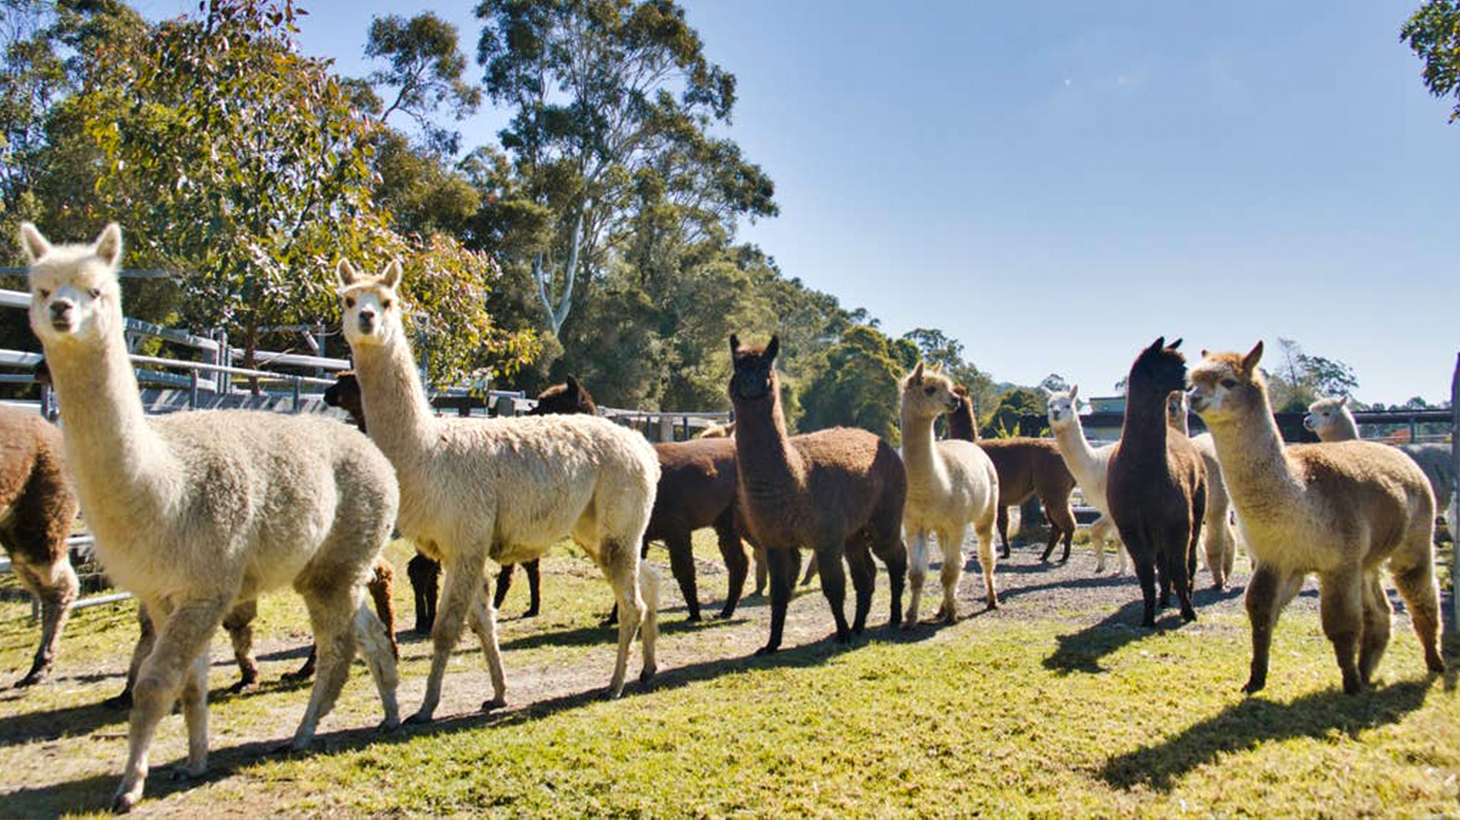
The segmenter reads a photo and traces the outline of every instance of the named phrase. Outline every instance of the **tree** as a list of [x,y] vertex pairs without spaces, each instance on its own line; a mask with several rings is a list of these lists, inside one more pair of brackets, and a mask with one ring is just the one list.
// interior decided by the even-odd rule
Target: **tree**
[[1044,395],[1040,392],[1026,388],[1014,388],[1001,395],[995,408],[980,432],[981,436],[995,438],[1019,435],[1028,436],[1040,436],[1047,428],[1047,424],[1037,429],[1027,429],[1023,421],[1027,417],[1043,416],[1046,411],[1046,403]]
[[391,90],[390,102],[381,102],[378,118],[385,123],[396,111],[410,117],[421,130],[427,145],[435,151],[454,155],[459,148],[460,134],[442,127],[433,120],[433,115],[444,107],[457,122],[476,111],[481,101],[481,89],[463,80],[467,60],[459,50],[457,28],[430,12],[423,12],[407,20],[397,15],[373,18],[370,26],[366,48],[366,56],[385,59],[386,66],[371,73],[365,80],[372,86]]
[[1401,30],[1400,37],[1424,63],[1422,78],[1427,88],[1436,97],[1454,96],[1457,100],[1449,118],[1450,123],[1460,119],[1460,0],[1427,0],[1405,23]]
[[[553,214],[551,237],[528,248],[532,280],[549,328],[558,336],[574,304],[580,270],[589,273],[605,270],[605,243],[624,223],[635,184],[648,169],[668,178],[682,178],[683,169],[664,158],[671,154],[698,167],[699,189],[721,197],[726,214],[774,214],[769,180],[756,167],[745,162],[730,142],[706,137],[705,130],[711,123],[728,121],[735,98],[735,77],[704,58],[701,40],[673,0],[483,0],[476,13],[485,22],[478,49],[487,95],[513,110],[512,123],[499,134],[504,148],[514,156],[528,202]],[[739,199],[724,196],[724,189],[745,190],[748,178],[759,195]]]
[[1069,391],[1070,387],[1068,381],[1058,374],[1052,373],[1047,376],[1039,383],[1038,387],[1053,392]]
[[805,414],[801,422],[801,431],[811,431],[841,425],[861,428],[873,432],[895,445],[900,441],[899,418],[900,379],[905,371],[895,357],[893,341],[874,328],[864,325],[853,325],[846,330],[838,343],[825,352],[825,365],[802,391],[801,399]]

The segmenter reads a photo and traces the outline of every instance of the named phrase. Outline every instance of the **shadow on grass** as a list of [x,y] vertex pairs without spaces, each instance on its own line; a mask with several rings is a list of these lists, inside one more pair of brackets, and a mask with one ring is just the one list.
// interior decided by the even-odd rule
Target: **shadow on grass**
[[[1101,659],[1130,644],[1152,635],[1178,629],[1186,624],[1173,607],[1158,611],[1157,626],[1153,629],[1139,625],[1144,611],[1144,601],[1138,596],[1100,621],[1071,634],[1057,636],[1057,649],[1043,661],[1044,667],[1060,674],[1075,672],[1097,674],[1107,671],[1100,663]],[[1194,592],[1193,603],[1198,609],[1198,620],[1202,616],[1199,608],[1242,595],[1242,589],[1215,590],[1210,588]],[[1091,586],[1110,585],[1108,579],[1086,579],[1070,583]],[[1021,590],[1011,590],[1006,597],[1013,597],[1013,593],[1035,591],[1044,587],[1028,587]]]
[[[428,726],[404,726],[386,733],[371,725],[318,734],[311,749],[297,754],[278,753],[278,746],[290,735],[210,750],[208,773],[198,779],[179,778],[183,761],[154,767],[148,777],[143,808],[157,800],[211,782],[222,781],[266,759],[301,758],[359,750],[372,745],[407,743],[421,736],[439,737],[493,727],[518,725],[598,703],[604,700],[604,689],[597,688],[504,710],[468,713],[439,718]],[[752,655],[701,662],[662,671],[648,687],[630,682],[624,689],[625,698],[642,693],[670,690],[746,670],[782,667],[814,667],[875,641],[912,643],[932,636],[936,630],[919,629],[906,632],[885,626],[873,627],[843,646],[830,637],[763,657]],[[87,777],[66,782],[11,791],[6,795],[2,814],[7,817],[53,817],[61,814],[104,811],[119,780],[122,761],[119,757],[115,774]],[[123,722],[126,713],[95,706],[69,712],[101,709],[106,716]],[[70,719],[64,711],[45,716],[59,724]]]
[[0,716],[0,747],[71,737],[85,736],[100,728],[115,725],[125,733],[129,711],[111,707],[98,703],[82,705],[47,711],[12,715]]
[[1258,697],[1245,698],[1214,717],[1191,726],[1167,740],[1109,759],[1099,772],[1100,779],[1123,790],[1141,786],[1168,792],[1180,778],[1200,766],[1214,762],[1220,755],[1251,750],[1266,742],[1306,737],[1323,740],[1336,730],[1354,739],[1363,731],[1396,722],[1421,707],[1434,680],[1433,676],[1421,680],[1407,681],[1349,696],[1335,688],[1303,696],[1289,703],[1278,703]]

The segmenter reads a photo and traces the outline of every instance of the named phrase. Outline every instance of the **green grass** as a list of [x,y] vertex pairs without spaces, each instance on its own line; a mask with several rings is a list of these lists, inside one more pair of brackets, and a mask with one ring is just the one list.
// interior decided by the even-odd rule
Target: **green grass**
[[[218,694],[234,677],[221,639],[215,645],[212,773],[200,783],[177,783],[156,767],[141,809],[171,813],[494,814],[504,816],[1178,816],[1460,816],[1460,704],[1455,675],[1427,677],[1413,634],[1399,622],[1376,688],[1346,697],[1311,605],[1295,607],[1278,625],[1269,690],[1251,699],[1238,694],[1248,659],[1247,627],[1238,598],[1204,609],[1197,624],[1145,633],[1103,601],[1034,607],[1037,593],[1011,598],[1000,615],[967,618],[954,627],[893,634],[885,630],[886,591],[877,593],[871,639],[847,650],[814,639],[830,627],[819,594],[798,597],[791,609],[806,616],[810,636],[769,660],[746,657],[765,636],[764,606],[747,606],[744,620],[685,627],[680,612],[667,613],[658,686],[644,694],[632,682],[619,702],[599,699],[611,663],[610,634],[595,625],[608,605],[607,588],[587,564],[561,546],[544,565],[544,619],[503,622],[511,712],[486,717],[457,702],[434,726],[378,736],[373,690],[359,665],[311,754],[267,756],[264,745],[290,735],[308,691],[272,683],[241,697]],[[115,692],[134,630],[129,607],[80,612],[66,634],[59,681],[0,704],[0,815],[43,815],[103,808],[119,774],[125,747],[125,718],[90,705]],[[21,675],[36,636],[19,603],[0,609],[0,671]],[[264,607],[257,634],[293,648],[308,643],[300,608],[293,596],[276,596]],[[463,641],[447,679],[447,694],[480,699],[488,692],[479,652]],[[428,642],[404,644],[402,711],[414,709],[427,666]],[[172,717],[161,729],[153,762],[163,767],[183,755],[182,719]],[[299,659],[265,652],[264,677],[272,682]],[[702,578],[702,595],[717,609],[724,575]],[[515,616],[525,604],[525,578],[520,576],[505,613]],[[519,693],[540,677],[545,691],[525,700]],[[408,626],[409,591],[403,580],[397,593]],[[667,599],[678,600],[667,570],[661,570]],[[696,547],[707,559],[716,552],[708,539]],[[402,578],[405,552],[391,548]],[[558,673],[571,680],[565,688],[550,685]]]

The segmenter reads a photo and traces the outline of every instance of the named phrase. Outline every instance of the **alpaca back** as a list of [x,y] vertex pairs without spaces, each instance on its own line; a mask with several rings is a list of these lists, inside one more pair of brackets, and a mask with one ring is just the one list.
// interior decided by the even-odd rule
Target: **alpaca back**
[[984,440],[979,444],[992,461],[997,474],[1000,503],[1005,506],[1021,504],[1037,493],[1040,497],[1054,497],[1068,494],[1077,483],[1053,440],[1022,437]]
[[64,445],[60,431],[37,414],[0,405],[0,545],[20,560],[39,566],[48,566],[56,557],[51,551],[64,548],[64,539],[69,533],[79,505],[64,475]]
[[[149,421],[159,448],[150,461],[167,467],[151,478],[157,498],[167,498],[167,507],[143,518],[149,525],[139,528],[137,514],[146,510],[122,508],[81,495],[88,524],[96,538],[98,556],[119,585],[132,590],[164,595],[174,590],[202,590],[243,579],[239,590],[218,590],[244,599],[289,583],[306,570],[328,572],[324,565],[310,566],[323,542],[337,540],[378,548],[396,513],[398,496],[394,472],[382,454],[357,430],[336,420],[315,416],[289,416],[256,411],[182,412]],[[368,572],[371,562],[340,553],[319,558]],[[105,478],[90,483],[90,493],[105,492]],[[176,544],[182,549],[159,549],[157,544]]]
[[1129,447],[1124,439],[1116,444],[1110,456],[1107,483],[1107,501],[1123,540],[1129,545],[1131,541],[1128,532],[1144,531],[1159,539],[1158,534],[1184,519],[1190,526],[1191,502],[1204,482],[1204,468],[1200,454],[1187,437],[1173,434],[1166,436],[1165,458],[1154,460],[1136,458],[1134,448]]
[[1398,449],[1410,457],[1423,471],[1430,483],[1435,497],[1437,508],[1445,509],[1453,502],[1456,482],[1452,445],[1441,443],[1401,444]]
[[735,502],[737,475],[734,440],[727,437],[719,437],[654,445],[661,471],[653,512],[646,537],[651,540],[661,539],[668,533],[710,526]]

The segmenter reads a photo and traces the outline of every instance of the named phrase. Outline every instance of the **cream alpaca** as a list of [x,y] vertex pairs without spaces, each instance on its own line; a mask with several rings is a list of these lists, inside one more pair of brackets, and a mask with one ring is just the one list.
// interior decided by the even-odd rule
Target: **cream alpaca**
[[[1211,434],[1203,433],[1189,438],[1204,462],[1208,484],[1202,534],[1207,568],[1212,575],[1214,588],[1223,589],[1230,578],[1235,564],[1236,538],[1230,515],[1231,505]],[[1167,424],[1184,435],[1190,436],[1187,399],[1183,391],[1173,391],[1168,398]]]
[[928,533],[936,533],[943,560],[940,575],[945,597],[936,617],[950,623],[957,619],[956,593],[963,566],[962,545],[970,522],[977,533],[979,557],[984,578],[987,608],[998,608],[994,576],[995,560],[993,533],[998,510],[997,472],[988,456],[975,443],[959,440],[934,441],[933,424],[938,416],[953,412],[961,404],[952,380],[936,371],[925,371],[921,362],[901,384],[901,420],[904,459],[909,483],[903,517],[904,528],[910,538],[910,568],[911,594],[904,627],[916,626],[922,590],[929,566]]
[[159,721],[181,696],[189,737],[187,772],[196,776],[206,770],[208,642],[231,607],[288,584],[305,598],[319,651],[318,672],[307,710],[292,740],[295,749],[308,745],[318,720],[329,712],[348,674],[358,634],[383,704],[387,728],[396,724],[396,663],[379,619],[363,603],[363,585],[390,532],[399,496],[390,463],[355,429],[326,418],[243,411],[187,412],[146,420],[124,341],[117,272],[122,250],[120,228],[110,224],[94,244],[54,247],[29,223],[21,225],[21,244],[30,265],[31,327],[41,340],[66,417],[63,432],[67,460],[99,558],[114,582],[133,592],[160,622],[154,646],[142,666],[134,690],[127,767],[113,807],[125,812],[141,797],[148,768],[148,751]]
[[1430,671],[1444,670],[1438,646],[1439,625],[1438,592],[1432,547],[1434,500],[1426,477],[1409,458],[1385,445],[1361,441],[1284,447],[1271,411],[1265,382],[1257,367],[1263,350],[1260,342],[1245,356],[1235,353],[1207,354],[1191,374],[1190,404],[1210,427],[1248,548],[1257,565],[1247,589],[1246,605],[1252,629],[1251,675],[1243,691],[1256,692],[1265,686],[1272,632],[1281,610],[1299,590],[1307,572],[1319,575],[1323,630],[1334,646],[1345,692],[1356,693],[1368,682],[1389,641],[1392,611],[1378,572],[1386,559],[1408,608]]
[[397,292],[402,268],[393,262],[379,278],[360,274],[346,261],[338,268],[345,335],[353,352],[369,434],[395,467],[401,484],[400,530],[426,554],[442,562],[445,572],[444,593],[432,631],[433,659],[424,699],[412,722],[429,722],[438,704],[446,665],[467,619],[482,644],[495,695],[482,708],[505,704],[505,684],[493,610],[482,598],[483,574],[488,557],[502,565],[531,561],[568,534],[587,551],[612,585],[620,615],[617,659],[608,692],[612,698],[621,694],[631,644],[642,623],[643,666],[641,680],[647,682],[656,671],[657,583],[639,553],[653,505],[659,473],[657,454],[642,435],[599,417],[584,415],[539,416],[482,420],[437,418],[431,413],[404,329]]
[[1096,573],[1103,572],[1105,567],[1105,544],[1113,541],[1117,560],[1116,574],[1124,574],[1126,567],[1126,555],[1111,517],[1106,497],[1107,474],[1109,458],[1114,448],[1114,444],[1093,448],[1086,439],[1077,409],[1078,385],[1074,385],[1069,392],[1047,392],[1047,412],[1056,443],[1067,466],[1076,479],[1086,502],[1100,511],[1100,516],[1090,527],[1091,541],[1097,556]]

